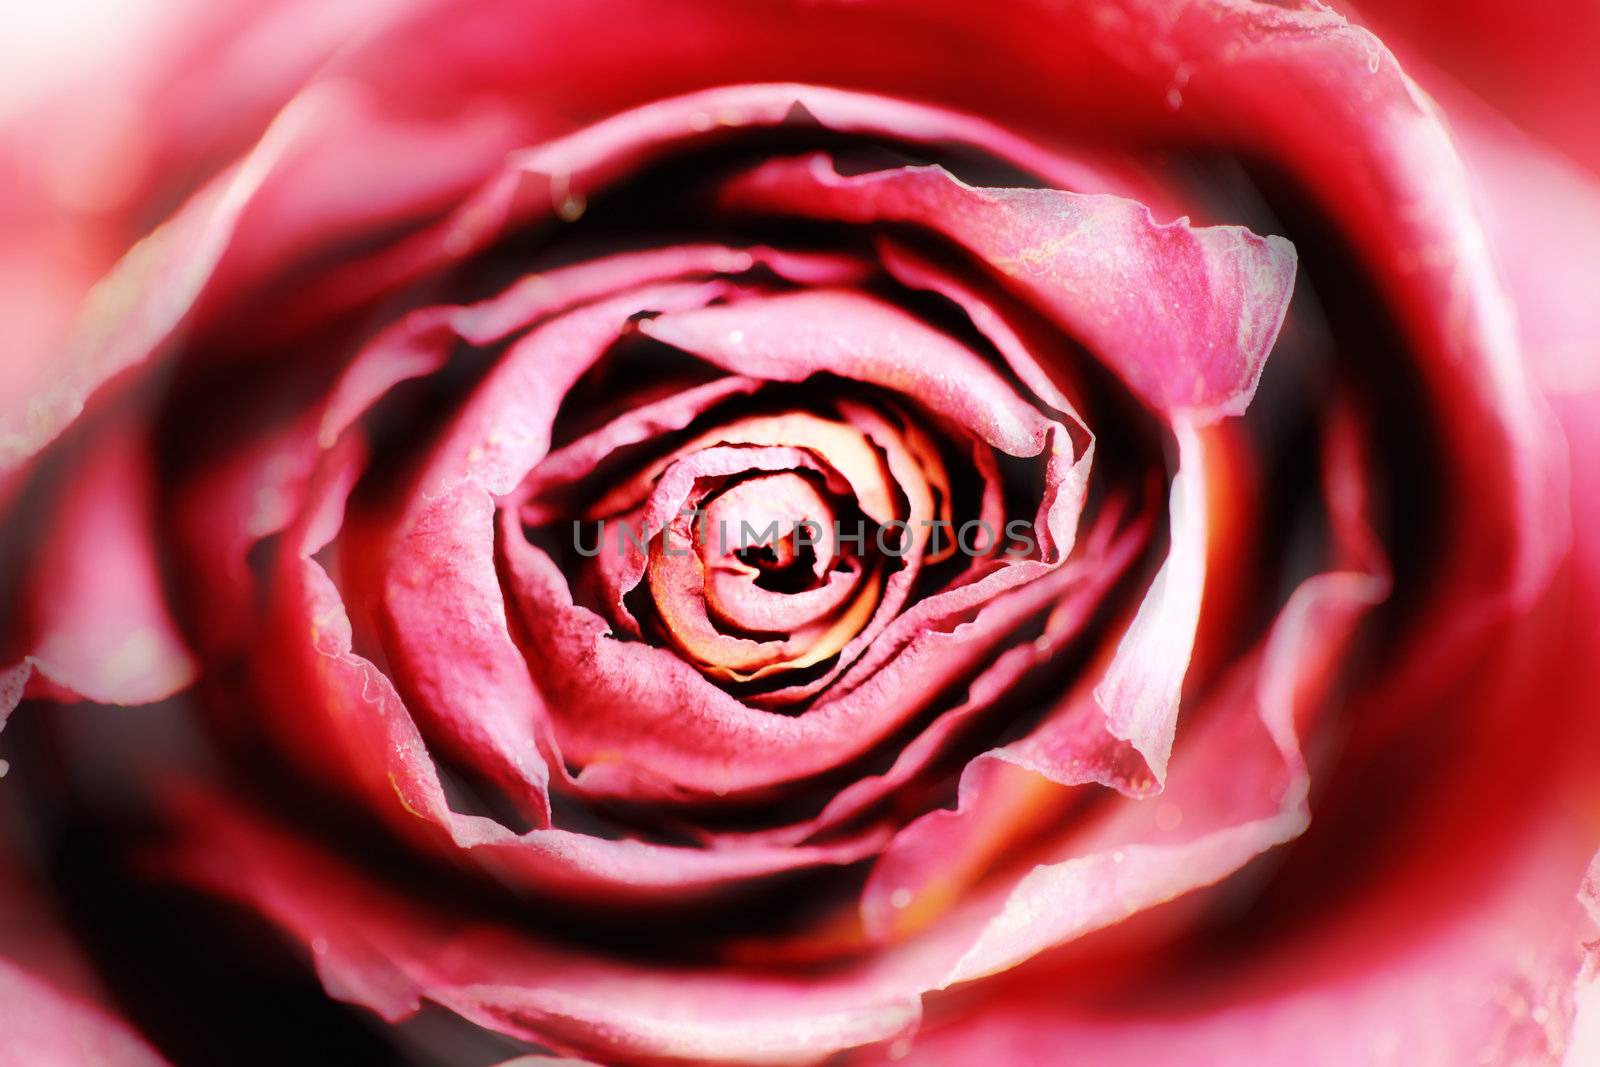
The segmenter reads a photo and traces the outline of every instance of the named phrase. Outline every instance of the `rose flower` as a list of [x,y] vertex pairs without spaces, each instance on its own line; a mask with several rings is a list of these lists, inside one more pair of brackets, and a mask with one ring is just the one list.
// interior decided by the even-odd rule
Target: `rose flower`
[[1373,31],[1316,3],[575,2],[175,6],[103,61],[4,113],[6,398],[1,416],[0,768],[0,1063],[483,1063],[561,1055],[596,1063],[1597,1064],[1600,1054],[1593,958],[1600,668],[1600,358],[1595,353],[1599,144],[1548,104],[1596,18],[1514,26],[1498,54],[1456,19],[1436,38],[1423,9],[1399,4]]

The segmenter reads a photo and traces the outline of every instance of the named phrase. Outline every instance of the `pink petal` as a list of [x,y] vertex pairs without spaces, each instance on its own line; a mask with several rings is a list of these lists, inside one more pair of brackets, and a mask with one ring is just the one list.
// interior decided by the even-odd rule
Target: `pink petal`
[[[647,163],[696,142],[713,143],[730,132],[786,124],[799,112],[834,130],[930,142],[950,142],[988,148],[1065,184],[1120,185],[1107,168],[1048,152],[983,119],[934,106],[865,93],[787,83],[732,85],[674,96],[691,85],[681,84],[621,97],[610,116],[595,112],[597,94],[580,94],[565,108],[557,100],[559,84],[540,78],[533,93],[510,94],[514,104],[525,109],[530,98],[549,108],[523,120],[535,128],[547,128],[555,115],[583,114],[600,121],[511,155],[506,165],[445,219],[372,255],[341,265],[319,284],[312,305],[320,315],[352,308],[478,252],[510,230],[581,214],[589,198]],[[467,53],[483,50],[485,39],[460,40],[460,26],[449,24],[426,29],[427,55],[454,46]],[[356,54],[362,80],[391,81],[390,57]],[[511,79],[526,78],[530,54],[519,54]],[[398,35],[385,43],[411,49],[420,42]],[[391,87],[403,99],[413,98],[418,84]],[[433,108],[460,88],[451,84],[428,104]],[[654,68],[641,63],[631,72],[649,75]],[[527,12],[507,14],[510,25]],[[652,64],[660,57],[651,43]]]
[[[964,671],[970,671],[1024,619],[1048,605],[1076,577],[1060,573],[1061,559],[1007,561],[969,584],[921,601],[892,621],[868,647],[834,697],[794,719],[751,708],[710,683],[672,651],[614,639],[604,619],[574,603],[564,578],[545,552],[528,543],[507,518],[503,538],[512,591],[525,617],[529,651],[567,756],[588,767],[583,776],[597,790],[607,762],[632,767],[693,796],[710,797],[761,791],[829,769],[870,749]],[[1082,474],[1087,463],[1054,444],[1055,490],[1045,503],[1049,526],[1069,550],[1082,498]]]
[[494,558],[494,495],[508,492],[546,452],[555,413],[568,388],[601,356],[636,310],[696,305],[709,294],[702,284],[649,288],[595,304],[534,329],[511,347],[461,413],[420,482],[419,494],[385,552],[383,599],[385,642],[397,676],[428,722],[501,781],[511,784],[540,823],[548,822],[546,765],[535,732],[542,704],[509,631]]
[[392,1022],[414,1014],[425,997],[484,1027],[561,1050],[632,1062],[814,1063],[831,1051],[895,1037],[913,1027],[919,1014],[916,997],[865,974],[847,972],[824,978],[689,967],[650,967],[579,954],[518,932],[459,918],[438,907],[419,905],[359,876],[341,862],[227,806],[212,805],[189,812],[190,844],[177,857],[188,875],[260,909],[311,952],[319,974],[332,996],[369,1007]]
[[0,957],[0,1032],[4,1045],[0,1057],[8,1064],[59,1067],[160,1067],[167,1062],[123,1024],[90,1005],[63,993]]
[[[1455,8],[1456,18],[1440,19],[1430,5],[1409,0],[1392,0],[1386,3],[1340,4],[1360,15],[1357,20],[1375,29],[1379,37],[1396,51],[1405,69],[1437,98],[1443,81],[1451,76],[1514,123],[1593,172],[1600,168],[1600,134],[1582,116],[1600,107],[1588,60],[1600,38],[1600,12],[1581,0],[1559,0],[1522,12],[1488,0],[1469,0]],[[1447,110],[1454,128],[1455,100]]]
[[[352,650],[350,623],[333,582],[311,557],[334,535],[346,495],[360,466],[360,455],[341,448],[317,475],[306,509],[282,540],[267,630],[258,640],[259,674],[279,743],[305,763],[371,805],[400,835],[422,847],[450,854],[464,851],[507,878],[543,891],[586,899],[679,900],[752,879],[818,864],[849,863],[876,846],[871,839],[842,840],[824,847],[801,849],[752,848],[719,852],[607,839],[556,829],[535,829],[519,835],[487,817],[460,814],[450,809],[430,751],[390,680],[372,663]],[[314,715],[317,728],[307,728],[306,714]]]
[[[7,835],[5,854],[0,854],[0,1062],[9,1067],[158,1067],[166,1062],[109,1009],[109,998],[96,980],[91,966],[46,895],[45,887],[24,865],[22,842],[16,835]],[[21,798],[15,789],[6,790],[4,816],[8,827],[20,813],[13,802]]]
[[842,290],[811,290],[656,317],[640,324],[641,333],[696,354],[730,371],[782,381],[799,381],[823,372],[899,391],[954,421],[982,439],[1014,456],[1032,456],[1041,452],[1048,422],[968,349],[900,311],[860,294]]
[[1095,691],[1095,701],[1105,710],[1107,730],[1140,753],[1157,783],[1163,782],[1176,728],[1182,684],[1194,646],[1205,582],[1208,520],[1205,454],[1200,433],[1181,421],[1173,426],[1178,445],[1178,470],[1172,481],[1170,504],[1170,547],[1165,561],[1153,579],[1106,672]]
[[802,841],[855,819],[908,787],[941,756],[947,756],[963,730],[986,713],[998,711],[1015,690],[1015,686],[1070,643],[1112,583],[1121,577],[1144,540],[1145,531],[1138,529],[1120,532],[1113,544],[1098,544],[1115,532],[1104,526],[1097,528],[1082,557],[1066,564],[1067,571],[1082,572],[1087,580],[1073,585],[1052,609],[1044,633],[1036,640],[1004,650],[967,685],[967,699],[943,713],[900,751],[888,771],[855,780],[835,794],[816,818],[774,831],[757,832],[758,838],[782,841]]
[[160,701],[189,685],[196,667],[168,610],[154,545],[153,482],[145,442],[125,427],[112,427],[93,441],[72,485],[61,487],[62,498],[50,518],[45,541],[28,572],[32,646],[21,667],[35,672],[60,697],[130,705]]
[[797,160],[775,159],[730,182],[722,196],[731,207],[861,223],[894,222],[921,225],[959,242],[1039,304],[1119,374],[1151,407],[1203,423],[1244,412],[1289,305],[1296,262],[1292,246],[1279,237],[1260,238],[1237,227],[1191,227],[1186,220],[1161,225],[1138,202],[1048,189],[998,189],[969,187],[939,167],[914,167],[844,178],[823,155]]
[[[973,913],[991,916],[947,981],[962,981],[1014,965],[1045,949],[1225,877],[1257,853],[1299,834],[1305,827],[1307,770],[1300,748],[1310,709],[1325,697],[1360,620],[1388,594],[1387,561],[1371,554],[1371,532],[1351,484],[1361,469],[1348,449],[1330,452],[1329,505],[1337,513],[1335,563],[1354,557],[1360,569],[1329,570],[1304,581],[1279,614],[1263,644],[1201,712],[1157,798],[1151,796],[1147,753],[1120,751],[1121,736],[1109,713],[1097,723],[1098,687],[1091,697],[1087,680],[1063,699],[1026,738],[989,751],[969,764],[962,776],[957,808],[929,813],[900,832],[877,863],[862,898],[863,923],[876,938],[901,936],[940,915],[967,891],[947,925]],[[1073,818],[1079,787],[1093,783],[1115,788],[1123,795],[1098,819]],[[1054,818],[1063,825],[1042,855],[1015,852],[1034,834],[1047,831]],[[1186,428],[1179,433],[1195,482],[1201,439]],[[1003,877],[975,890],[969,885],[1010,856]]]
[[[1573,902],[1574,863],[1570,852],[1547,844],[1528,848],[1474,886],[1467,906],[1414,909],[1355,922],[1329,923],[1323,937],[1282,946],[1264,966],[1219,968],[1203,976],[1141,988],[1141,980],[1114,979],[1094,993],[1095,1007],[1073,1006],[1047,977],[995,985],[992,994],[970,1005],[961,1022],[929,1029],[898,1049],[915,1063],[936,1066],[982,1062],[1046,1062],[1065,1046],[1093,1062],[1135,1062],[1160,1067],[1235,1062],[1244,1049],[1253,1065],[1335,1067],[1356,1063],[1385,1067],[1454,1067],[1466,1063],[1587,1065],[1592,1032],[1581,1028],[1568,1039],[1575,1005],[1571,986],[1584,938],[1593,937],[1594,919],[1583,920]],[[860,1062],[887,1063],[890,1059],[876,1054]]]

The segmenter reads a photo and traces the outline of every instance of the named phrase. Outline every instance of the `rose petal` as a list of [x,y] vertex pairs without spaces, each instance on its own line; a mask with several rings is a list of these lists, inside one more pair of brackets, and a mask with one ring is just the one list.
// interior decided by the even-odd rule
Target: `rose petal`
[[[963,672],[972,671],[1024,618],[1045,608],[1071,582],[1053,564],[1019,560],[932,602],[923,601],[888,625],[859,663],[874,660],[859,685],[793,719],[750,707],[713,685],[672,651],[614,639],[604,619],[575,603],[555,563],[502,520],[510,589],[526,620],[529,656],[545,689],[563,752],[586,769],[579,779],[598,792],[611,764],[635,768],[674,786],[674,795],[718,798],[740,793],[757,794],[836,766],[866,751],[916,712]],[[638,784],[631,778],[612,786],[633,790]]]
[[548,823],[547,770],[533,727],[543,714],[524,661],[510,635],[494,557],[494,495],[507,492],[546,451],[555,414],[565,392],[604,351],[636,310],[694,305],[710,295],[702,284],[648,288],[584,308],[533,330],[510,349],[463,411],[421,480],[419,502],[395,532],[386,559],[382,606],[387,625],[385,642],[397,676],[426,720],[501,781],[512,784],[541,825]]
[[1073,584],[1051,611],[1043,633],[1035,640],[1006,649],[968,685],[966,699],[944,712],[900,751],[887,771],[855,780],[833,795],[815,818],[775,830],[756,832],[758,839],[791,842],[805,840],[845,824],[894,796],[931,767],[975,720],[1004,706],[1001,702],[1015,693],[1016,686],[1072,642],[1109,587],[1124,574],[1148,532],[1140,526],[1117,532],[1107,523],[1096,528],[1082,557],[1067,563],[1065,570],[1083,574],[1085,581]]
[[821,980],[752,972],[640,966],[560,948],[509,930],[490,928],[402,900],[388,888],[362,879],[341,862],[221,804],[192,809],[187,817],[192,844],[177,855],[177,864],[191,877],[257,907],[311,951],[321,979],[334,996],[369,1007],[391,1022],[408,1017],[426,997],[488,1028],[561,1050],[651,1062],[815,1063],[831,1051],[895,1037],[913,1027],[920,1013],[915,995],[896,991],[869,975],[845,974]]
[[1095,693],[1095,700],[1106,712],[1106,727],[1112,735],[1131,744],[1143,757],[1157,783],[1163,782],[1176,728],[1182,684],[1193,649],[1205,582],[1208,521],[1204,448],[1200,434],[1190,425],[1181,421],[1173,426],[1178,448],[1178,470],[1172,481],[1169,509],[1171,532],[1169,553],[1152,582]]
[[[306,509],[281,540],[267,628],[257,646],[259,676],[279,742],[332,782],[356,793],[405,838],[448,854],[463,850],[512,880],[546,892],[590,899],[681,900],[748,880],[822,863],[849,863],[876,846],[871,838],[857,838],[814,849],[754,848],[716,852],[597,837],[558,829],[535,829],[519,835],[487,817],[460,814],[450,809],[432,756],[392,683],[372,662],[352,651],[350,622],[333,583],[313,557],[337,531],[341,509],[362,461],[358,453],[341,447],[317,474]],[[318,729],[306,729],[306,713],[318,715]]]
[[773,160],[730,182],[721,195],[728,206],[860,223],[892,222],[922,225],[957,241],[1033,298],[1119,374],[1150,406],[1203,423],[1244,412],[1288,307],[1296,260],[1292,246],[1280,237],[1260,238],[1237,227],[1191,227],[1186,220],[1158,225],[1143,205],[1118,198],[1045,189],[998,189],[970,187],[939,167],[912,167],[848,177],[837,174],[825,155],[797,160]]
[[[5,855],[0,855],[0,1036],[0,1062],[10,1067],[101,1067],[158,1067],[166,1062],[110,1010],[109,1000],[86,959],[44,892],[45,887],[19,862],[18,853],[27,851],[14,834],[7,834]],[[7,789],[0,824],[13,826],[19,795],[14,789]]]
[[0,1030],[5,1036],[4,1062],[17,1065],[50,1065],[54,1067],[160,1067],[167,1062],[124,1025],[95,1008],[61,992],[0,957]]
[[642,333],[708,360],[730,371],[782,381],[799,381],[823,372],[899,391],[1013,456],[1033,456],[1043,450],[1047,420],[1016,396],[998,375],[963,346],[900,311],[863,295],[841,290],[812,290],[661,316],[639,324]]
[[[1567,1036],[1573,1009],[1571,982],[1582,938],[1593,935],[1594,923],[1578,919],[1571,898],[1572,861],[1558,849],[1534,847],[1517,856],[1510,867],[1491,871],[1469,905],[1439,924],[1414,910],[1363,924],[1341,923],[1312,945],[1298,939],[1264,965],[1217,969],[1196,980],[1109,982],[1094,994],[1094,1007],[1074,1006],[1047,977],[999,984],[956,1024],[930,1028],[897,1050],[917,1064],[954,1065],[985,1058],[1008,1062],[1046,1062],[1066,1046],[1093,1062],[1136,1062],[1164,1067],[1231,1061],[1245,1048],[1253,1064],[1337,1067],[1350,1063],[1452,1067],[1465,1062],[1586,1065],[1588,1032]],[[861,1062],[886,1064],[891,1058],[873,1054]]]
[[[919,928],[955,905],[962,912],[999,911],[951,974],[955,982],[1013,965],[1042,950],[1226,875],[1257,852],[1295,836],[1305,827],[1307,770],[1300,749],[1308,708],[1323,699],[1361,618],[1388,595],[1387,562],[1375,551],[1358,489],[1359,457],[1339,441],[1330,450],[1329,504],[1338,514],[1333,562],[1352,560],[1362,569],[1330,570],[1303,581],[1279,614],[1263,644],[1204,713],[1178,756],[1180,772],[1151,800],[1146,767],[1133,766],[1112,741],[1121,739],[1108,716],[1098,724],[1087,679],[1022,740],[996,748],[975,759],[963,773],[956,810],[931,812],[900,832],[879,861],[862,896],[863,924],[880,940]],[[1094,782],[1126,793],[1104,818],[1079,830],[1069,826],[1038,867],[957,901],[970,884],[1028,839],[1071,811],[1080,787]],[[1193,482],[1204,484],[1199,435],[1181,432]]]
[[[31,670],[59,698],[132,705],[161,701],[190,684],[196,666],[168,610],[153,542],[153,484],[146,444],[131,429],[111,426],[90,444],[72,485],[65,487],[29,576],[31,650],[18,667],[25,675]],[[14,705],[0,698],[0,709],[8,713]]]

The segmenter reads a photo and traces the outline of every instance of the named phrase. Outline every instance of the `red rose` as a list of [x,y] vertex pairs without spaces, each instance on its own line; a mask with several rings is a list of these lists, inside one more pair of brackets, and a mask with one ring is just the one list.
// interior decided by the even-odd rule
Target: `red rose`
[[[8,621],[0,631],[0,739],[18,929],[0,926],[0,1048],[21,1063],[281,1061],[292,1056],[484,1063],[528,1047],[607,1062],[1226,1063],[1586,1063],[1600,1045],[1592,958],[1596,648],[1600,614],[1592,279],[1600,205],[1593,177],[1512,131],[1492,105],[1555,141],[1571,136],[1516,63],[1486,68],[1465,36],[1435,53],[1405,6],[1386,14],[1404,63],[1443,101],[1451,126],[1378,37],[1317,4],[1140,3],[959,7],[890,3],[446,4],[254,13],[225,6],[160,27],[99,83],[72,83],[9,122],[12,351],[0,451]],[[264,920],[313,963],[326,995],[382,1017],[363,1025],[306,990],[254,923]],[[1454,86],[1483,69],[1486,104]]]

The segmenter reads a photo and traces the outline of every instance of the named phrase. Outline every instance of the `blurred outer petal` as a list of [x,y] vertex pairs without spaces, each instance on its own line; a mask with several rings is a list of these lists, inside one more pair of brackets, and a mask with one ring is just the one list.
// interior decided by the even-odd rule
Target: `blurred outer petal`
[[[167,609],[154,542],[153,480],[147,446],[135,430],[116,424],[91,440],[71,482],[63,485],[26,576],[30,651],[15,671],[24,683],[31,672],[38,681],[30,688],[61,699],[85,699],[101,703],[138,705],[164,699],[190,683],[196,667]],[[0,693],[0,725],[24,689]]]
[[816,1063],[834,1050],[892,1038],[913,1027],[920,1014],[915,995],[890,990],[868,970],[794,977],[750,971],[650,967],[550,946],[513,931],[460,920],[440,909],[401,898],[392,888],[361,879],[339,859],[313,849],[221,804],[190,808],[187,821],[193,840],[178,856],[182,868],[201,881],[262,910],[294,939],[310,948],[321,978],[333,996],[368,1007],[392,1022],[411,1016],[425,997],[491,1029],[567,1051],[596,1055],[607,1062],[788,1064]]
[[285,111],[247,159],[210,184],[179,213],[136,244],[89,295],[74,332],[60,359],[52,363],[48,383],[21,408],[0,412],[0,477],[10,477],[81,414],[90,396],[122,372],[148,359],[154,350],[166,341],[191,307],[223,253],[240,213],[307,116],[305,109]]
[[0,1067],[158,1067],[166,1062],[125,1026],[90,1005],[63,993],[0,957]]
[[0,933],[0,1067],[159,1067],[166,1062],[103,1006],[105,998],[86,963],[35,880],[17,859],[23,844],[10,830],[18,794],[11,788],[0,796]]
[[1600,339],[1600,303],[1593,299],[1593,279],[1600,275],[1600,180],[1539,146],[1454,87],[1446,84],[1437,87],[1451,107],[1452,130],[1465,158],[1501,274],[1516,303],[1516,324],[1523,358],[1548,397],[1566,431],[1574,471],[1591,474],[1573,478],[1573,548],[1582,595],[1578,604],[1589,607],[1591,620],[1600,617],[1600,483],[1592,475],[1600,453]]
[[[1427,0],[1341,0],[1333,6],[1353,12],[1394,50],[1408,69],[1432,91],[1436,88],[1426,69],[1427,64],[1460,82],[1512,121],[1595,172],[1600,174],[1600,129],[1591,119],[1600,109],[1600,84],[1593,75],[1594,56],[1600,55],[1600,8],[1587,0],[1549,0],[1522,8],[1489,0],[1459,0],[1445,12]],[[1454,107],[1448,109],[1454,126]]]
[[[134,246],[88,296],[73,330],[39,389],[21,406],[0,410],[0,476],[10,476],[62,432],[101,388],[148,361],[176,340],[179,327],[192,321],[204,295],[221,285],[219,298],[262,282],[295,255],[315,250],[319,244],[391,225],[462,194],[503,151],[513,135],[505,123],[487,119],[465,123],[445,142],[439,129],[386,123],[360,87],[324,80],[303,91],[277,116],[247,156],[196,193],[177,213]],[[406,165],[416,155],[449,163],[427,168]],[[382,195],[369,192],[375,182]]]
[[1158,225],[1144,205],[1117,197],[1041,189],[974,188],[937,167],[917,167],[846,177],[836,173],[826,156],[814,155],[800,160],[776,159],[731,182],[722,198],[733,207],[855,222],[899,222],[924,226],[954,239],[1033,298],[1120,375],[1151,407],[1203,423],[1244,412],[1288,306],[1296,262],[1292,246],[1280,237],[1260,238],[1239,227],[1191,227],[1186,220]]
[[[1455,1067],[1476,1062],[1504,1067],[1547,1067],[1562,1060],[1572,1008],[1571,981],[1579,960],[1579,940],[1594,936],[1594,924],[1579,917],[1568,880],[1565,906],[1551,907],[1556,882],[1572,873],[1560,850],[1539,846],[1490,880],[1474,906],[1436,926],[1430,914],[1391,915],[1379,929],[1347,929],[1313,946],[1299,944],[1269,964],[1177,985],[1155,978],[1141,989],[1137,980],[1094,1000],[1094,1008],[1069,1007],[1040,976],[1000,985],[960,1023],[918,1035],[910,1062],[938,1067],[982,1063],[1052,1063],[1062,1049],[1072,1049],[1076,1062],[1181,1067],[1239,1062],[1240,1050],[1261,1067]],[[1570,1067],[1593,1061],[1569,1058]],[[887,1062],[876,1055],[862,1062]]]
[[150,204],[183,195],[245,150],[315,69],[338,49],[418,5],[376,0],[293,0],[265,7],[243,0],[164,0],[160,3],[98,5],[78,4],[36,8],[0,42],[0,66],[9,76],[0,94],[0,223],[8,238],[0,251],[0,290],[8,299],[0,324],[0,399],[4,421],[54,374],[53,360],[89,287],[149,224]]
[[[1402,2],[1382,5],[1368,12],[1384,32],[1399,30],[1398,50],[1423,59],[1412,72],[1444,104],[1456,144],[1462,153],[1504,283],[1514,300],[1522,355],[1564,426],[1573,472],[1591,472],[1573,477],[1573,548],[1569,626],[1579,644],[1567,662],[1587,666],[1570,672],[1560,700],[1592,704],[1595,663],[1600,661],[1600,483],[1591,474],[1600,463],[1600,310],[1591,285],[1600,269],[1600,136],[1589,118],[1600,91],[1589,70],[1600,34],[1600,8],[1580,3],[1552,3],[1524,13],[1485,4],[1470,4],[1471,16],[1427,20],[1425,6]],[[1571,1067],[1600,1059],[1600,986],[1592,953],[1579,987],[1579,1018],[1566,1062]],[[1594,915],[1598,868],[1591,867],[1584,900]],[[1535,137],[1587,164],[1588,170],[1574,165]]]
[[[1566,690],[1555,697],[1578,707],[1593,706],[1597,662],[1600,663],[1600,480],[1592,476],[1600,463],[1600,305],[1592,297],[1593,278],[1600,276],[1600,178],[1571,165],[1510,125],[1446,79],[1430,71],[1430,86],[1448,104],[1457,143],[1460,145],[1481,204],[1500,270],[1515,301],[1523,355],[1562,421],[1574,472],[1588,472],[1573,479],[1573,555],[1567,577],[1571,587],[1568,627],[1576,640],[1575,654],[1562,658],[1564,662],[1582,666],[1564,673]],[[1587,143],[1561,137],[1562,117],[1585,112],[1581,102],[1503,98],[1495,89],[1518,89],[1530,83],[1479,86],[1509,113],[1575,151],[1592,166],[1600,164],[1600,142],[1592,136],[1592,124],[1563,132],[1588,137]],[[1600,1062],[1600,957],[1593,943],[1588,948],[1574,993],[1576,1014],[1564,1063],[1568,1067]],[[1600,28],[1600,9],[1567,12],[1554,20],[1562,30],[1549,41],[1559,46],[1554,58],[1539,51],[1537,67],[1544,73],[1534,85],[1562,77],[1564,56],[1586,54],[1581,42]],[[1600,856],[1591,864],[1580,895],[1593,924],[1600,925]],[[1515,71],[1532,56],[1515,50],[1484,57],[1474,41],[1460,41],[1477,62],[1508,62]],[[1543,34],[1559,5],[1534,13],[1529,23],[1509,27],[1511,33]],[[1585,740],[1591,761],[1599,748],[1593,727]],[[1470,24],[1450,27],[1459,39],[1476,28]],[[1588,805],[1600,804],[1592,787],[1587,798]],[[1566,13],[1580,21],[1576,29],[1566,24]],[[1542,109],[1531,117],[1525,108],[1538,104]],[[1449,68],[1451,56],[1433,55]]]
[[[1435,395],[1459,506],[1471,514],[1470,535],[1455,542],[1463,589],[1478,592],[1484,606],[1468,625],[1493,617],[1509,603],[1525,607],[1544,590],[1567,545],[1565,457],[1555,428],[1518,356],[1512,309],[1497,277],[1471,194],[1468,175],[1434,106],[1399,68],[1380,42],[1314,2],[1280,9],[1229,2],[1179,21],[1181,45],[1194,54],[1187,98],[1298,174],[1347,234],[1388,292],[1425,378]],[[1308,112],[1323,118],[1313,130],[1303,120]],[[1259,92],[1269,82],[1281,91]],[[1492,492],[1492,507],[1478,503]]]
[[[1578,1067],[1600,1061],[1600,942],[1587,944],[1575,992],[1576,1015],[1565,1067]],[[1579,897],[1593,927],[1600,928],[1600,854],[1596,854],[1587,871]]]
[[63,993],[0,956],[0,1067],[154,1067],[165,1062],[129,1029],[92,1006]]

